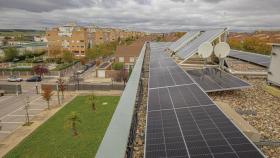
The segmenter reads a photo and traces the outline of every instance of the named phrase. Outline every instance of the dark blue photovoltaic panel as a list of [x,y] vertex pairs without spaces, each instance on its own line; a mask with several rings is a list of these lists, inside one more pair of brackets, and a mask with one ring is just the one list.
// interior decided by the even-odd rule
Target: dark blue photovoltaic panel
[[192,31],[188,32],[183,36],[175,42],[172,43],[168,48],[174,52],[176,52],[186,45],[187,44],[194,38],[199,35],[200,32],[198,31]]
[[[211,100],[203,90],[177,65],[163,64],[165,66],[156,66],[150,67],[149,88],[148,96],[147,119],[145,138],[145,158],[204,158],[264,158],[263,154],[243,135],[240,131],[223,113]],[[150,65],[155,65],[155,61],[166,63],[173,63],[172,59],[167,56],[158,58],[155,57],[161,53],[165,56],[164,52],[164,47],[157,43],[151,43],[151,50],[150,54],[154,57],[150,61]],[[159,48],[162,52],[158,51]]]
[[194,54],[197,53],[198,48],[202,43],[206,42],[210,42],[214,41],[217,37],[225,32],[225,29],[215,29],[211,30],[208,30],[203,32],[202,31],[200,35],[191,41],[191,42],[187,44],[175,54],[182,59],[186,59],[190,57]]
[[246,52],[234,50],[231,50],[229,55],[230,57],[246,61],[268,68],[269,67],[271,58],[268,56],[255,53]]
[[244,81],[230,74],[215,68],[204,68],[206,69],[188,70],[187,72],[205,92],[209,92],[220,91],[238,89],[247,88],[251,87],[251,85]]

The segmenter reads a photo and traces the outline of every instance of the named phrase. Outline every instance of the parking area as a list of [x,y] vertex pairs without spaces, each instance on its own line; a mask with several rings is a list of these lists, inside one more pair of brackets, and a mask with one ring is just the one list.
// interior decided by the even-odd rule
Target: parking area
[[[37,115],[41,112],[47,108],[47,103],[42,99],[41,94],[37,94],[36,91],[35,85],[34,83],[30,83],[22,82],[22,88],[23,92],[22,94],[18,96],[14,95],[7,95],[0,97],[0,119],[1,121],[0,126],[2,126],[2,129],[0,131],[0,141],[10,134],[18,128],[22,126],[26,121],[26,113],[25,106],[27,102],[28,99],[29,101],[29,105],[28,112],[31,120],[31,122],[33,117]],[[57,102],[57,96],[53,95],[51,102],[51,104],[56,104]]]

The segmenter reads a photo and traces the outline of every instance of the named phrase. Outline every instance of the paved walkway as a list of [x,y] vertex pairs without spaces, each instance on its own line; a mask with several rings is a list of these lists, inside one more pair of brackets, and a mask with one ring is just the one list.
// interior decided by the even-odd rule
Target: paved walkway
[[52,109],[48,110],[47,108],[47,104],[45,100],[44,102],[40,96],[38,99],[34,100],[30,103],[30,108],[29,110],[31,122],[33,122],[31,126],[22,126],[25,122],[26,118],[25,111],[23,108],[19,108],[11,113],[3,117],[2,123],[1,123],[3,127],[1,131],[0,132],[0,157],[4,156],[5,154],[13,148],[19,143],[26,137],[30,134],[39,126],[47,120],[65,105],[73,99],[76,95],[75,93],[69,93],[69,92],[65,94],[65,97],[63,105],[59,106],[58,101],[56,96],[53,96],[53,98],[50,104]]

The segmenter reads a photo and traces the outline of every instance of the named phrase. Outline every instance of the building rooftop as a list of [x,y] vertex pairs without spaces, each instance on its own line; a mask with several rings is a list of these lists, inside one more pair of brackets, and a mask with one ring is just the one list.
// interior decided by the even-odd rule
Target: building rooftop
[[136,41],[130,45],[123,45],[117,46],[115,56],[118,57],[135,57],[139,56],[141,50],[144,44],[144,42],[140,41]]

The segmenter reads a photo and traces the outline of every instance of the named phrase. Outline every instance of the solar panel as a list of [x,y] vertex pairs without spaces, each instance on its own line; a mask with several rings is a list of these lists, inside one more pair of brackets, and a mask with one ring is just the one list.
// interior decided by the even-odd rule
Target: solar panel
[[168,48],[174,52],[177,52],[179,50],[188,43],[194,38],[200,34],[200,32],[198,31],[192,31],[188,32],[183,36],[175,42],[172,43]]
[[[156,83],[149,81],[148,97],[147,118],[145,137],[145,148],[144,157],[149,158],[171,157],[174,158],[203,158],[207,157],[216,158],[229,158],[233,157],[240,158],[250,158],[248,157],[260,158],[264,157],[260,151],[252,144],[212,101],[202,89],[177,65],[166,65],[162,67],[150,68],[150,80],[156,76],[156,78],[160,85],[156,85]],[[151,43],[151,55],[157,54],[159,53],[154,46],[158,46],[157,44]],[[154,58],[153,62],[157,60],[168,60],[167,56],[166,58]],[[182,84],[182,79],[187,79],[186,83]],[[172,85],[169,84],[171,75]],[[176,79],[172,77],[177,76]]]
[[229,56],[233,58],[240,59],[244,61],[250,62],[264,67],[269,67],[271,58],[268,56],[254,53],[239,51],[235,50],[231,50]]
[[187,72],[205,92],[223,91],[237,89],[248,88],[252,86],[248,83],[230,74],[220,70],[216,68],[208,68],[204,69],[188,70]]
[[225,29],[216,29],[214,30],[210,30],[203,32],[197,37],[189,43],[186,45],[175,54],[182,59],[187,59],[197,52],[198,48],[202,43],[207,42],[211,42],[220,35],[225,32]]

